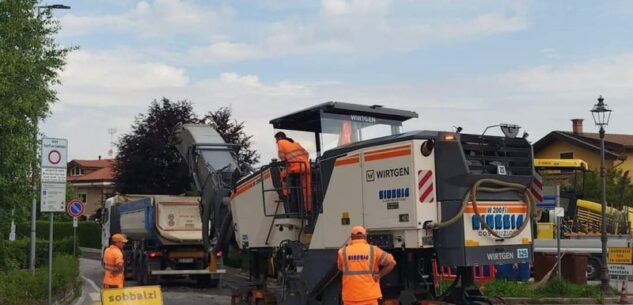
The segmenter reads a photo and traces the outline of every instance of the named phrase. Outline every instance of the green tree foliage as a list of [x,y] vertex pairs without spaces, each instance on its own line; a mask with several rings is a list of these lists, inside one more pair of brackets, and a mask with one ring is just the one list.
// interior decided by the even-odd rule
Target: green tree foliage
[[[621,203],[625,206],[633,206],[633,186],[631,183],[631,174],[625,175],[625,172],[619,169],[613,169],[606,172],[606,199],[609,206],[619,207]],[[601,195],[600,184],[600,176],[599,171],[585,172],[583,199],[596,202],[600,202]],[[581,185],[582,179],[578,179],[578,191],[583,189]]]
[[[37,167],[38,161],[37,150],[38,142],[36,138],[38,122],[49,114],[50,105],[57,100],[53,86],[59,83],[58,74],[65,64],[66,55],[72,48],[60,47],[53,38],[60,28],[59,23],[54,20],[49,10],[42,10],[40,15],[36,15],[35,7],[39,2],[35,0],[12,0],[0,2],[0,140],[0,197],[0,224],[7,224],[6,218],[11,209],[15,208],[17,217],[24,218],[29,209],[33,191],[30,181],[32,167]],[[6,228],[2,225],[0,232]]]
[[192,123],[197,122],[191,103],[187,101],[172,102],[164,97],[160,102],[155,100],[151,104],[147,114],[139,114],[132,128],[131,133],[124,135],[118,144],[119,151],[114,168],[115,176],[115,190],[120,193],[131,194],[181,194],[186,192],[190,186],[190,180],[187,166],[176,149],[170,145],[170,137],[177,123]]
[[250,167],[259,161],[259,155],[255,150],[251,148],[252,144],[252,136],[245,133],[244,128],[244,122],[239,122],[232,118],[232,112],[231,108],[223,107],[214,112],[210,111],[202,120],[203,122],[210,125],[216,129],[227,143],[237,144],[236,151],[239,163],[243,172],[247,172]]

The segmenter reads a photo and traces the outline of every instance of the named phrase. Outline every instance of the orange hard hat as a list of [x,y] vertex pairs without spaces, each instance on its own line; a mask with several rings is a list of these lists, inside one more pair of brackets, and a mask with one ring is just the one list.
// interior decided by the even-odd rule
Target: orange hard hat
[[354,235],[365,235],[367,234],[366,229],[362,226],[354,226],[351,231],[351,234]]
[[117,234],[119,233],[112,235],[111,239],[113,243],[114,242],[120,242],[127,243],[128,241],[124,234]]

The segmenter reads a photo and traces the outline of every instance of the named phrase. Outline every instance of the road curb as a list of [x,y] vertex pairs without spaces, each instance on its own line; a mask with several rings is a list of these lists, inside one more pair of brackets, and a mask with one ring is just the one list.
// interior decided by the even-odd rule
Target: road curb
[[82,291],[81,285],[81,281],[78,279],[76,283],[69,289],[65,292],[61,294],[56,295],[53,300],[52,304],[55,305],[63,305],[72,304],[77,298],[81,297]]

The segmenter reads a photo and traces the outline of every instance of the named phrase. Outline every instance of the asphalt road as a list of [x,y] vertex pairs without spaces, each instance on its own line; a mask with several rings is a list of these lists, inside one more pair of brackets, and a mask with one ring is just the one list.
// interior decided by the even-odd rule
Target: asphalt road
[[[160,283],[161,287],[164,305],[181,305],[185,304],[196,305],[223,305],[230,304],[231,289],[223,287],[213,289],[196,287],[195,281],[186,279]],[[82,282],[83,294],[71,305],[92,305],[100,301],[100,287],[102,284],[103,271],[99,260],[82,258],[80,260],[80,271]],[[135,281],[126,281],[125,285],[128,287],[136,286]]]

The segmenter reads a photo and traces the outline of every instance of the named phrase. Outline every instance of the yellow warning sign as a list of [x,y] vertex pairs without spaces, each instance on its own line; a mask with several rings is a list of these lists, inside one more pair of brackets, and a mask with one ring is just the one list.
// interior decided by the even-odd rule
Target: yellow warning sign
[[139,287],[104,289],[101,291],[102,305],[163,305],[161,286],[141,286]]
[[608,264],[633,264],[633,248],[619,247],[608,247]]

